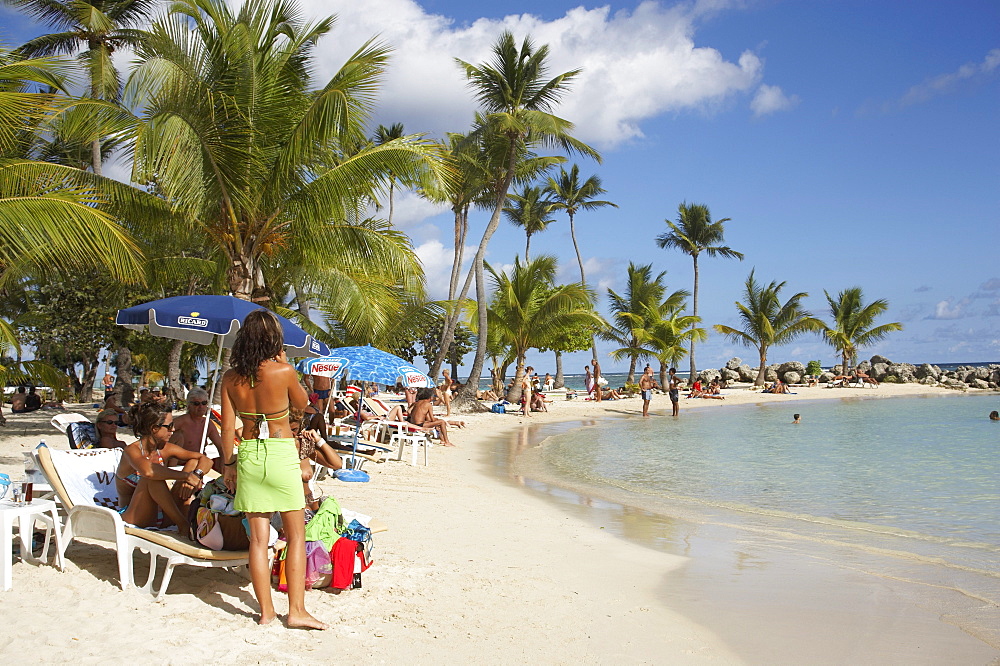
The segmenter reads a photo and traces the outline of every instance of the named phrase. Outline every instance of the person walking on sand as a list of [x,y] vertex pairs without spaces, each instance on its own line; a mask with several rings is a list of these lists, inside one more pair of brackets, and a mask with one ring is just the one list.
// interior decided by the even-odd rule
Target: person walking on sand
[[639,385],[643,402],[643,417],[649,417],[648,411],[652,396],[653,389],[658,387],[656,382],[653,378],[653,371],[651,367],[647,365],[639,381]]
[[533,371],[533,367],[527,366],[521,381],[521,387],[522,391],[521,395],[522,415],[531,417],[532,381],[531,376]]
[[[285,355],[281,325],[271,312],[261,309],[248,314],[236,336],[231,355],[231,368],[223,377],[221,389],[223,476],[226,487],[235,492],[234,509],[246,512],[250,528],[249,564],[252,586],[260,608],[259,624],[265,625],[277,618],[272,600],[268,554],[270,519],[274,512],[280,512],[286,540],[286,569],[289,609],[286,622],[289,628],[326,629],[326,625],[308,613],[304,606],[306,558],[305,553],[305,501],[297,449],[289,420],[290,409],[304,410],[308,403],[307,395]],[[233,451],[237,416],[242,422],[242,438],[235,458]]]
[[585,379],[584,377],[585,388],[588,394],[588,398],[592,394],[594,387],[593,379],[590,367],[588,364],[585,368]]
[[676,368],[669,368],[669,395],[672,405],[672,416],[675,417],[679,416],[679,380],[676,375]]

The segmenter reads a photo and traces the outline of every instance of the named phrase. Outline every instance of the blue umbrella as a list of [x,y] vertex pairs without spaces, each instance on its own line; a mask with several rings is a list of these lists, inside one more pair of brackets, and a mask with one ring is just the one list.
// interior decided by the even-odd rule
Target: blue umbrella
[[353,381],[362,381],[387,385],[394,385],[398,382],[410,387],[425,387],[434,385],[432,380],[406,360],[371,346],[335,348],[329,356],[307,359],[299,362],[297,368],[301,373],[335,378],[346,377]]
[[[365,346],[336,348],[330,356],[324,358],[308,359],[300,362],[297,367],[302,373],[327,376],[334,378],[342,377],[355,381],[394,385],[400,380],[405,386],[416,387],[433,386],[432,380],[406,360],[370,346]],[[338,479],[346,481],[368,481],[368,475],[360,470],[338,470],[337,475]],[[351,458],[352,466],[357,459],[356,454],[359,428],[355,428]],[[361,424],[361,412],[362,396],[358,401],[357,422]]]
[[[134,330],[148,329],[151,335],[205,344],[220,341],[222,347],[231,348],[243,320],[251,312],[262,308],[258,304],[223,295],[197,295],[173,297],[154,301],[118,311],[115,323]],[[284,317],[275,314],[282,326],[286,350],[290,357],[310,357],[323,356],[330,353],[329,348]]]
[[[187,341],[205,345],[219,341],[219,351],[210,394],[210,404],[214,400],[222,349],[232,347],[237,333],[247,314],[263,308],[256,304],[226,295],[196,295],[166,298],[119,310],[116,317],[116,323],[140,332],[148,327],[149,333],[154,336]],[[322,356],[330,353],[328,346],[317,340],[286,318],[276,315],[282,327],[286,352],[290,356]],[[209,419],[206,419],[201,445],[203,451],[206,438]]]

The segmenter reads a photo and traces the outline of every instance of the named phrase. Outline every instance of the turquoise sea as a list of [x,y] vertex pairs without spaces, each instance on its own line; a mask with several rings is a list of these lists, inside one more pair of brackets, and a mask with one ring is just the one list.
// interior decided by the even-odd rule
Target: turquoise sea
[[[939,604],[942,617],[1000,648],[1000,423],[987,420],[989,411],[1000,408],[1000,393],[917,398],[817,400],[778,405],[682,411],[680,417],[606,419],[583,427],[553,429],[535,451],[532,471],[523,472],[531,481],[563,493],[622,507],[629,517],[608,526],[649,546],[679,553],[689,538],[655,517],[664,515],[695,525],[732,529],[749,543],[768,544],[816,558],[850,561],[853,568],[884,580],[900,580],[920,587]],[[658,396],[652,408],[670,409],[665,399]],[[641,527],[636,527],[636,513],[650,517]],[[793,411],[803,414],[801,424],[791,424]]]

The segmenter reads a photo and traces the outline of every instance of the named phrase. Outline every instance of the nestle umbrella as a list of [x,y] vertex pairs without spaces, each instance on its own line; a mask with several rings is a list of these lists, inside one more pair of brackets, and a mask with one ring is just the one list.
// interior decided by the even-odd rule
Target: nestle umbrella
[[329,356],[303,360],[298,363],[297,369],[304,374],[308,374],[336,378],[344,376],[353,381],[362,381],[387,385],[394,385],[399,382],[408,387],[425,387],[434,385],[432,380],[406,360],[371,346],[335,348]]
[[[188,341],[205,345],[221,340],[221,346],[228,348],[232,346],[242,322],[249,313],[261,309],[260,305],[229,296],[218,295],[173,296],[118,311],[115,323],[134,330],[142,330],[147,327],[150,333],[155,336]],[[282,326],[287,354],[292,357],[312,357],[328,355],[330,351],[328,347],[285,318],[275,314]]]
[[[205,345],[218,341],[220,345],[210,395],[210,404],[214,399],[222,350],[232,346],[239,328],[247,315],[262,308],[256,304],[229,296],[221,295],[196,295],[173,297],[154,301],[118,311],[115,323],[140,332],[148,327],[150,334],[159,337],[192,342]],[[291,357],[322,356],[329,353],[328,347],[285,318],[275,314],[282,327],[286,352]],[[207,418],[201,444],[203,450],[207,434],[208,422]]]

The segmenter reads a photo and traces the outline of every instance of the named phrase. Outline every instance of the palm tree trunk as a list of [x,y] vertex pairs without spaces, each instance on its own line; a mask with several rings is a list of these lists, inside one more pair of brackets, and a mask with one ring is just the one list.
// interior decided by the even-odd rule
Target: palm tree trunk
[[666,362],[660,360],[659,377],[659,383],[661,390],[667,390],[667,382],[668,366]]
[[555,351],[555,375],[553,387],[559,389],[564,387],[564,381],[562,361],[562,352],[558,351]]
[[516,364],[516,369],[513,383],[506,396],[507,401],[515,404],[519,404],[522,393],[521,383],[525,373],[525,354],[518,354]]
[[[699,275],[698,259],[697,254],[693,254],[693,261],[694,284],[693,293],[693,316],[697,318],[698,314]],[[690,340],[689,359],[690,363],[689,370],[689,383],[692,385],[696,378],[695,341],[693,337]],[[697,326],[697,319],[692,325],[692,329]]]
[[526,240],[525,261],[526,265],[529,261],[529,256],[531,233],[526,233]]
[[116,380],[114,390],[118,397],[118,405],[127,409],[134,399],[134,393],[132,385],[133,377],[131,349],[125,344],[121,344],[116,351]]
[[392,222],[394,207],[394,178],[390,178],[389,189],[389,212],[387,222],[391,227]]
[[254,287],[254,265],[252,259],[244,254],[233,260],[227,271],[227,278],[230,290],[233,296],[242,300],[251,301]]
[[[97,136],[91,141],[92,161],[92,165],[93,173],[98,176],[102,176],[102,157],[100,133],[100,126],[97,129]],[[99,82],[94,79],[94,72],[91,70],[91,95],[93,99],[100,99],[100,89]],[[88,40],[88,47],[92,52],[103,47],[97,40]]]
[[638,357],[634,356],[630,356],[630,362],[629,369],[627,377],[627,383],[631,384],[635,384],[635,371]]
[[174,340],[168,354],[168,365],[169,403],[174,404],[180,400],[180,365],[181,355],[184,343],[184,340]]
[[766,352],[762,352],[760,356],[760,364],[758,374],[753,386],[759,386],[763,385],[765,381],[766,367]]
[[482,238],[473,262],[477,291],[478,318],[477,344],[474,360],[468,380],[453,401],[453,404],[460,407],[476,402],[476,394],[485,359],[488,339],[487,312],[487,297],[484,276],[484,264],[485,252],[489,242],[499,225],[503,209],[514,174],[517,155],[512,144],[508,156],[507,170],[501,187],[498,192],[493,213]]
[[[581,254],[575,234],[575,224],[573,212],[569,212],[569,217],[571,233],[571,237],[578,262],[581,278],[581,284],[586,288],[586,281],[584,267]],[[596,344],[596,338],[592,334],[591,339],[591,346],[592,354],[594,359],[598,358],[598,354]]]
[[[468,224],[468,205],[455,211],[455,242],[453,263],[449,286],[449,293],[448,300],[453,302],[452,310],[446,314],[438,353],[429,369],[430,376],[437,376],[446,354],[454,339],[454,335],[461,312],[460,301],[465,299],[474,273],[471,267],[462,289],[461,294],[456,301],[456,294],[461,267],[464,257],[464,247]],[[457,380],[457,374],[452,376]]]

